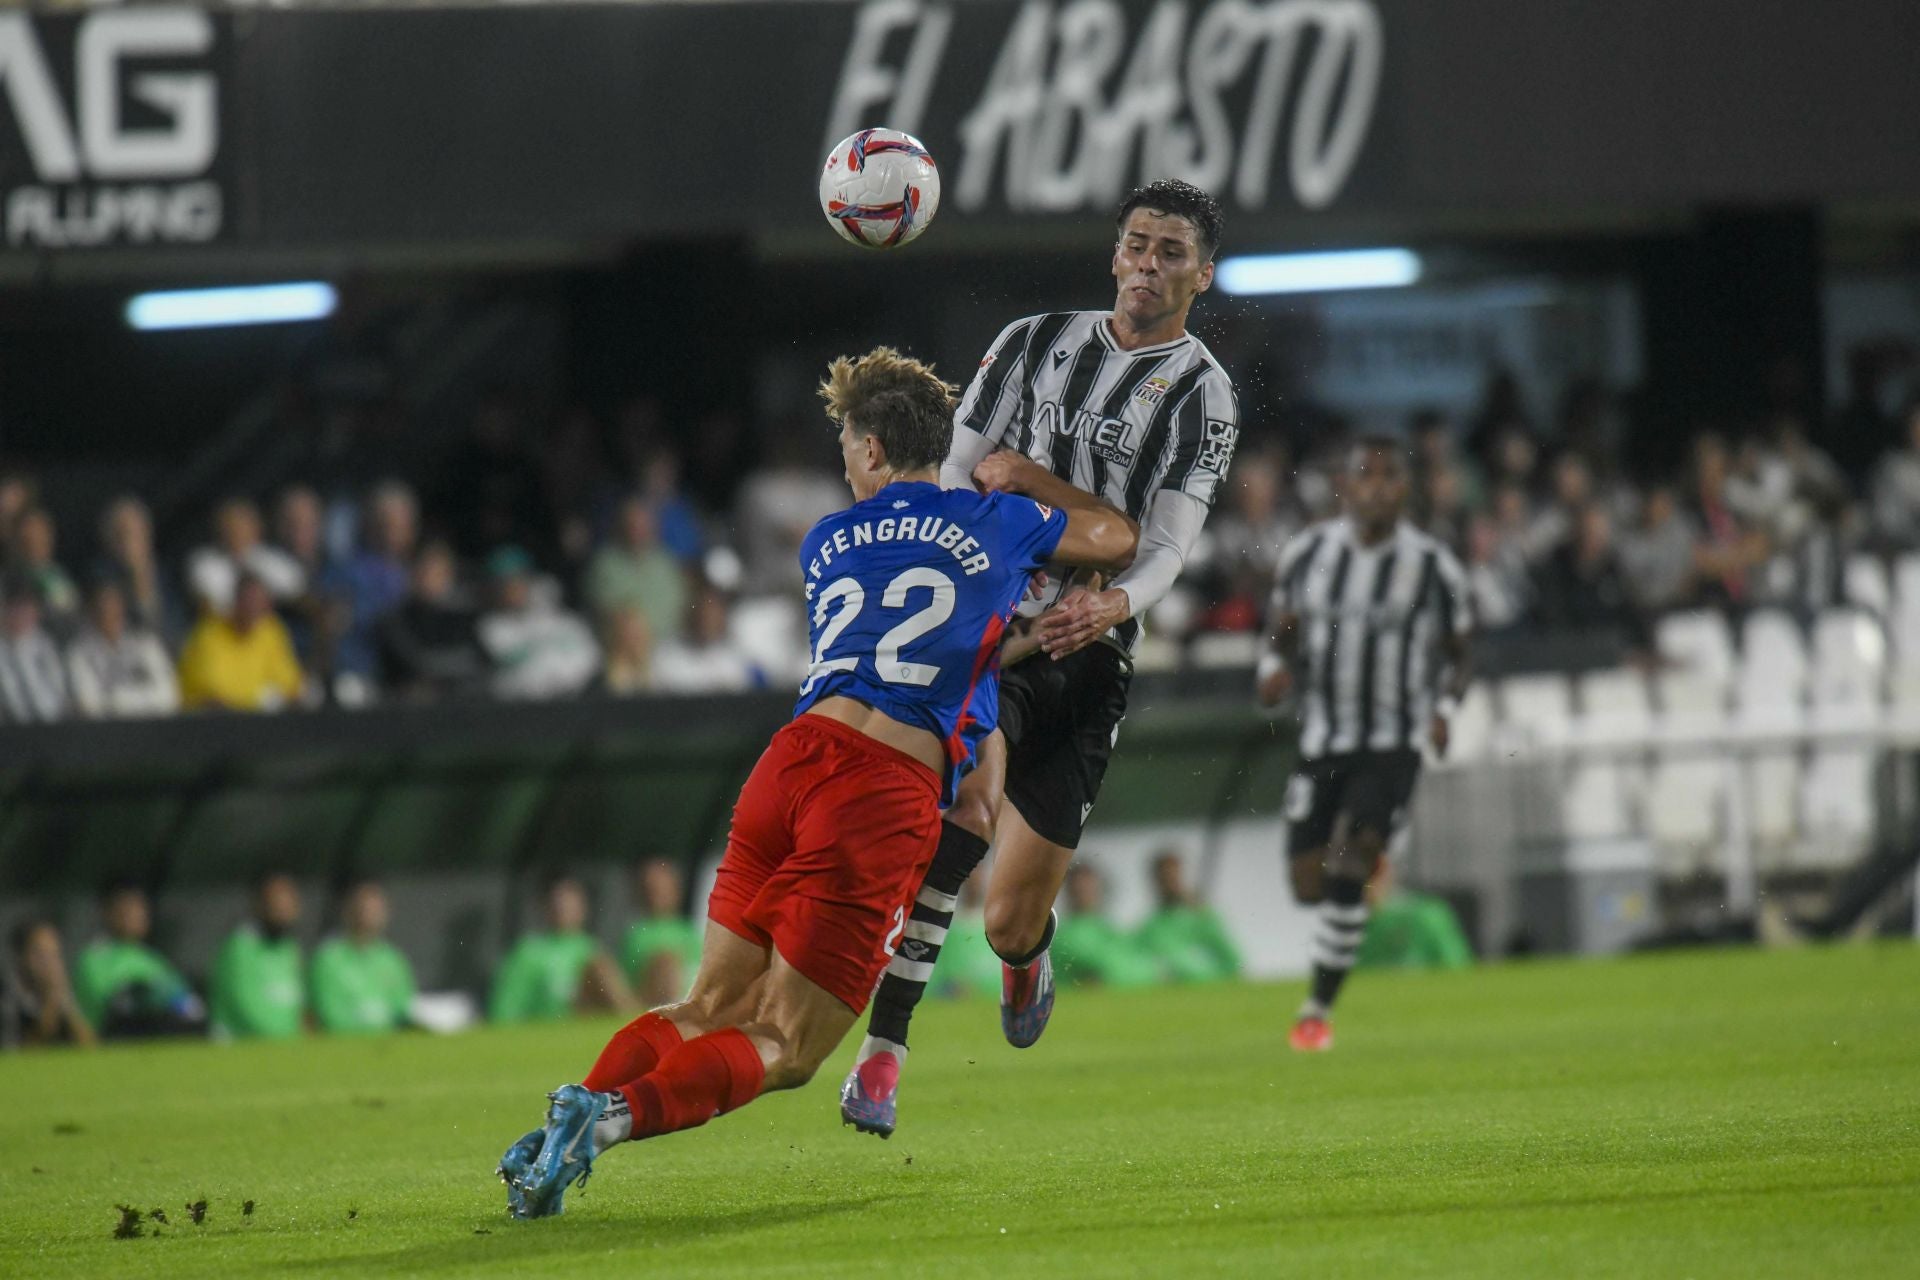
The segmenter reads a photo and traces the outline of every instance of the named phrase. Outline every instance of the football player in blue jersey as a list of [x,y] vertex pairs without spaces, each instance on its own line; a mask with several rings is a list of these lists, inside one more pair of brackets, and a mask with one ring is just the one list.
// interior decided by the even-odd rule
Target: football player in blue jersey
[[800,549],[811,634],[811,661],[791,723],[778,732],[743,787],[714,889],[701,964],[688,999],[647,1013],[615,1034],[583,1081],[552,1093],[547,1124],[510,1147],[500,1167],[515,1217],[560,1213],[563,1195],[610,1145],[693,1128],[766,1092],[803,1085],[854,1024],[892,952],[939,837],[941,807],[997,722],[1000,649],[1009,621],[1035,573],[1050,561],[1114,571],[1132,561],[1139,531],[1126,517],[1096,502],[1057,511],[1020,495],[941,489],[937,470],[949,452],[955,395],[931,368],[883,346],[858,359],[836,359],[822,388],[856,502],[812,528]]

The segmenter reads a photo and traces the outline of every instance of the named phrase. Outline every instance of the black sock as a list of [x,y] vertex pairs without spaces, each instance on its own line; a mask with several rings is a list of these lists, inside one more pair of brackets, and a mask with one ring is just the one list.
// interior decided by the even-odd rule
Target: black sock
[[1009,957],[996,951],[1001,957],[1004,963],[1013,968],[1022,968],[1031,963],[1049,948],[1055,933],[1057,918],[1050,912],[1042,937],[1037,944],[1021,956]]
[[1319,920],[1312,948],[1313,965],[1310,1003],[1323,1012],[1330,1010],[1355,959],[1366,925],[1368,910],[1365,900],[1365,880],[1329,877],[1325,886],[1325,897],[1318,909]]
[[871,1005],[868,1035],[906,1048],[908,1028],[915,1009],[924,994],[953,917],[959,890],[988,851],[988,841],[950,822],[943,822],[937,851],[917,895],[898,947],[876,990]]

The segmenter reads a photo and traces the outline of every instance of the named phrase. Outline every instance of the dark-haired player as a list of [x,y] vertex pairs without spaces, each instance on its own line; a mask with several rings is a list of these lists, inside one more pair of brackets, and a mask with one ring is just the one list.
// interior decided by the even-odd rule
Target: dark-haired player
[[1301,709],[1300,764],[1284,797],[1291,882],[1298,902],[1319,907],[1319,927],[1312,946],[1312,988],[1289,1037],[1294,1049],[1314,1052],[1331,1048],[1330,1010],[1360,946],[1368,914],[1365,890],[1415,789],[1424,738],[1441,755],[1448,745],[1448,721],[1470,679],[1468,640],[1471,625],[1465,573],[1450,550],[1403,519],[1409,488],[1405,448],[1391,439],[1368,438],[1352,449],[1341,483],[1345,514],[1305,529],[1287,544],[1278,563],[1272,610],[1272,647],[1259,669],[1259,697],[1270,706],[1295,693]]
[[1192,305],[1211,285],[1221,229],[1220,208],[1210,195],[1186,183],[1166,180],[1133,192],[1119,209],[1110,271],[1118,288],[1110,309],[1037,315],[1015,321],[994,340],[960,406],[943,484],[1019,493],[1056,506],[1093,499],[1123,512],[1141,526],[1139,556],[1102,591],[1062,580],[1053,597],[1026,603],[1045,653],[1006,670],[1001,711],[1004,751],[991,742],[946,815],[936,855],[896,956],[876,994],[867,1036],[842,1092],[842,1120],[884,1137],[892,1132],[909,1020],[938,959],[960,887],[998,836],[986,914],[989,942],[1004,961],[1001,1025],[1008,1041],[1021,1048],[1037,1041],[1052,1010],[1051,909],[1096,797],[1125,712],[1140,619],[1173,586],[1199,534],[1237,439],[1237,404],[1229,377],[1185,324]]
[[815,525],[802,542],[800,560],[809,608],[812,660],[791,722],[776,734],[742,789],[714,889],[700,966],[688,999],[643,1015],[614,1035],[582,1083],[563,1086],[551,1096],[547,1125],[516,1142],[500,1163],[512,1213],[523,1218],[559,1213],[565,1188],[588,1176],[596,1155],[613,1144],[696,1127],[769,1091],[803,1085],[853,1025],[905,925],[905,913],[930,861],[953,782],[996,721],[1002,635],[1033,574],[1051,560],[1114,570],[1132,561],[1137,537],[1131,523],[1087,500],[1060,511],[1014,495],[942,490],[936,481],[952,435],[953,391],[925,365],[881,347],[859,360],[838,359],[822,388],[856,502]]

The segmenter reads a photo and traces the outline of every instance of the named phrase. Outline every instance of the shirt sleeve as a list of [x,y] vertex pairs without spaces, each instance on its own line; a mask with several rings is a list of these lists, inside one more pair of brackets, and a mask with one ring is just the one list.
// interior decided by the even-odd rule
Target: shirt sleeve
[[1295,535],[1283,548],[1277,565],[1271,600],[1271,611],[1277,616],[1297,612],[1297,597],[1301,576],[1320,538],[1320,533],[1309,530]]
[[974,490],[972,471],[994,448],[993,443],[983,436],[963,426],[955,426],[949,453],[941,466],[940,485],[945,490]]
[[982,437],[990,447],[1003,443],[1009,426],[1016,425],[1022,402],[1021,390],[1026,366],[1026,346],[1041,317],[1027,317],[1006,327],[995,340],[980,364],[956,411],[955,419],[956,439],[963,429]]
[[1130,615],[1136,618],[1162,600],[1178,578],[1197,542],[1208,511],[1205,500],[1184,491],[1163,489],[1153,497],[1140,528],[1138,549],[1131,565],[1112,582],[1114,587],[1127,592]]
[[1017,570],[1029,572],[1040,569],[1050,563],[1067,526],[1067,513],[1018,495],[997,493],[987,497],[1002,530],[1002,553],[1007,564]]
[[1443,548],[1436,553],[1436,580],[1443,633],[1455,636],[1465,636],[1473,630],[1469,582],[1464,569],[1452,552]]
[[1237,395],[1225,373],[1214,367],[1175,409],[1176,433],[1173,456],[1162,481],[1161,488],[1182,491],[1210,507],[1231,462],[1239,431]]

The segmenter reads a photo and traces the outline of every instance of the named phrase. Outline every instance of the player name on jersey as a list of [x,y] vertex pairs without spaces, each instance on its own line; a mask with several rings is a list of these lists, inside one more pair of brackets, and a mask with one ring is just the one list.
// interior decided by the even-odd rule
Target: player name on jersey
[[[991,559],[978,539],[957,523],[938,516],[916,516],[910,514],[864,521],[835,531],[821,543],[818,554],[808,562],[807,572],[810,579],[818,581],[837,555],[844,555],[853,548],[878,543],[917,541],[932,543],[951,554],[967,577],[991,568]],[[1043,515],[1051,510],[1041,506]],[[809,582],[808,595],[813,590]]]

